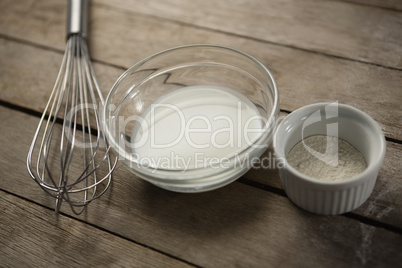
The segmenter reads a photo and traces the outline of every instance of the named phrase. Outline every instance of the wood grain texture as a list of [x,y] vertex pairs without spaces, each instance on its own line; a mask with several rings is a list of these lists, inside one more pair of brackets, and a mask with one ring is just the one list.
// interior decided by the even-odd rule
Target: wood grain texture
[[[48,100],[54,85],[60,66],[62,60],[63,54],[57,52],[35,48],[29,45],[11,41],[0,38],[0,55],[1,53],[0,63],[3,68],[0,74],[1,81],[0,84],[0,98],[4,101],[42,113]],[[122,69],[100,64],[94,64],[98,80],[104,97],[106,97],[108,91],[122,72]]]
[[[167,36],[161,44],[167,45],[172,42],[171,38],[184,37],[177,29],[177,24],[193,28],[201,28],[211,33],[217,31],[227,35],[238,35],[267,42],[308,50],[401,69],[402,65],[402,35],[399,30],[402,18],[399,12],[367,6],[335,1],[296,0],[236,1],[228,5],[224,2],[208,1],[201,0],[197,1],[172,0],[166,1],[140,1],[116,0],[112,2],[103,0],[94,0],[91,7],[90,26],[90,40],[95,29],[113,47],[121,41],[121,37],[130,37],[138,39],[132,45],[137,45],[157,37],[153,32],[158,29],[150,21],[172,24],[171,29],[175,33]],[[26,0],[17,1],[3,0],[1,4],[1,13],[0,22],[9,25],[2,30],[13,36],[23,30],[25,39],[33,38],[37,42],[45,44],[56,42],[58,49],[63,49],[65,37],[65,24],[66,2],[61,1],[41,0],[32,1]],[[104,24],[114,28],[119,38],[114,38],[104,31]],[[109,11],[107,18],[99,18],[97,8],[103,8]],[[121,23],[122,19],[132,21],[131,27],[123,27]],[[135,23],[136,17],[144,17],[140,14],[147,15],[148,20]],[[116,20],[112,14],[118,11],[120,18]],[[204,35],[204,44],[208,42],[209,37]],[[156,44],[152,44],[148,49],[152,50]],[[115,49],[115,54],[122,52]],[[147,30],[141,31],[140,26]],[[22,16],[26,20],[19,20]]]
[[[374,66],[283,47],[262,43],[257,41],[191,27],[167,21],[156,20],[147,16],[140,16],[103,6],[99,7],[93,7],[90,42],[92,55],[95,60],[127,68],[141,59],[160,50],[179,45],[193,43],[213,43],[235,47],[253,55],[272,71],[280,91],[281,108],[290,111],[312,103],[325,101],[329,102],[336,101],[354,106],[366,112],[380,124],[387,137],[402,140],[402,110],[398,108],[402,102],[402,93],[401,89],[402,79],[401,71]],[[47,86],[41,86],[40,94],[45,98],[52,87],[61,59],[57,60],[57,54],[45,51],[39,53],[29,46],[26,56],[15,47],[15,43],[5,41],[2,53],[4,66],[13,64],[12,68],[5,68],[3,75],[7,78],[0,89],[12,91],[3,98],[18,94],[6,85],[14,83],[10,74],[20,67],[22,72],[41,85],[46,81]],[[39,28],[46,28],[46,20],[39,19],[44,6],[53,7],[44,0],[38,2],[42,4],[41,9],[33,11],[34,17],[27,13],[24,22],[16,21],[19,26],[2,29],[3,33],[19,39],[24,39],[39,45],[46,45],[56,49],[65,50],[62,42],[64,26],[61,21],[56,35],[50,32],[30,31],[25,24],[32,24]],[[97,72],[105,95],[122,70],[97,65]],[[18,7],[9,4],[7,12],[0,9],[0,13],[17,12]],[[36,105],[39,112],[42,104],[38,102],[30,105]],[[46,60],[48,56],[52,58],[51,65]],[[37,74],[37,66],[41,66],[41,73]],[[21,105],[27,105],[12,98]],[[3,22],[13,24],[12,20]],[[29,57],[41,57],[40,60]],[[17,84],[24,83],[18,79]],[[0,20],[8,18],[0,16]],[[21,10],[19,15],[25,14]]]
[[0,209],[1,213],[0,230],[0,262],[2,267],[105,267],[193,267],[177,260],[109,233],[87,224],[63,215],[56,216],[53,211],[6,193],[0,190]]
[[[402,248],[402,235],[372,226],[341,216],[318,216],[298,209],[285,197],[237,182],[218,190],[197,194],[182,194],[165,191],[139,179],[120,165],[114,173],[115,180],[112,187],[103,197],[90,204],[86,213],[78,218],[84,221],[108,231],[198,265],[209,267],[236,266],[247,267],[264,265],[268,263],[274,265],[296,265],[302,262],[306,265],[391,265],[399,263],[402,259],[399,253]],[[45,194],[29,177],[24,167],[26,154],[37,118],[5,108],[0,108],[0,127],[4,133],[0,138],[0,146],[10,153],[0,155],[0,189],[39,203],[52,208],[54,200]],[[68,207],[61,207],[64,213],[72,214]],[[24,122],[16,125],[12,122]]]
[[[398,228],[402,228],[402,198],[399,197],[402,190],[402,168],[400,165],[400,157],[402,154],[402,145],[396,144],[391,142],[387,142],[387,148],[385,160],[380,170],[375,187],[372,194],[364,204],[352,213],[362,216],[381,222],[383,222]],[[278,162],[275,162],[273,149],[270,147],[261,158],[264,162],[249,171],[242,178],[265,185],[269,187],[274,187],[278,189],[283,189],[281,184],[277,167]]]
[[[318,216],[299,209],[285,197],[276,168],[252,169],[238,181],[215,191],[197,194],[182,194],[162,190],[136,177],[120,163],[116,169],[112,186],[104,196],[90,204],[84,214],[75,217],[67,206],[62,206],[62,214],[57,217],[53,214],[54,200],[43,192],[29,176],[26,167],[26,156],[35,129],[54,83],[66,44],[66,21],[67,1],[41,0],[0,0],[0,146],[3,152],[0,157],[0,266],[12,267],[27,266],[52,266],[184,267],[192,265],[206,267],[279,267],[300,266],[311,267],[396,267],[402,263],[402,167],[399,160],[402,153],[402,57],[402,15],[399,1],[359,0],[335,1],[321,0],[205,1],[168,0],[164,1],[92,0],[89,17],[89,46],[101,87],[105,96],[114,82],[124,70],[145,57],[158,51],[180,45],[196,43],[212,43],[233,47],[252,54],[271,70],[279,87],[282,110],[288,112],[313,102],[336,101],[352,105],[368,113],[380,124],[388,138],[386,157],[373,192],[368,201],[353,212],[338,216]],[[265,156],[273,158],[272,150],[268,150]]]
[[186,1],[181,0],[139,1],[120,0],[116,1],[96,0],[96,3],[103,3],[111,8],[116,6],[137,12],[210,29],[257,39],[278,44],[319,52],[400,69],[402,68],[402,35],[400,28],[402,21],[402,15],[396,11],[375,8],[368,6],[350,4],[345,2],[302,0],[233,1],[229,4],[223,1],[206,0]]

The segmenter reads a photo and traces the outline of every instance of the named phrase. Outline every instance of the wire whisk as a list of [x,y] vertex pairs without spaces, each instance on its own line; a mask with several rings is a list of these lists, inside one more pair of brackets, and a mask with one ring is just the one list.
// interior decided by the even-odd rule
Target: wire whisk
[[54,86],[33,138],[27,157],[27,166],[29,173],[45,192],[56,198],[55,210],[57,214],[63,201],[68,203],[75,214],[81,214],[88,203],[104,194],[112,182],[112,172],[117,162],[117,158],[112,161],[113,156],[109,154],[109,145],[102,132],[99,110],[104,102],[89,55],[86,40],[86,26],[87,0],[70,0],[68,12],[67,43],[65,52],[60,69]]

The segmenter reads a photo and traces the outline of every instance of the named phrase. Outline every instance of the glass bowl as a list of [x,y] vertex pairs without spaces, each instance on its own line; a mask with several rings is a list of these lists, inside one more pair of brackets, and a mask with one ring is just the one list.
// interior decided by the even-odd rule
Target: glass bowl
[[202,192],[223,186],[235,180],[250,169],[253,159],[261,156],[271,142],[279,112],[279,97],[275,81],[267,68],[253,57],[235,49],[214,45],[189,45],[166,50],[146,58],[130,68],[116,81],[107,97],[103,111],[104,132],[112,148],[124,164],[136,175],[158,186],[169,190],[181,192]]

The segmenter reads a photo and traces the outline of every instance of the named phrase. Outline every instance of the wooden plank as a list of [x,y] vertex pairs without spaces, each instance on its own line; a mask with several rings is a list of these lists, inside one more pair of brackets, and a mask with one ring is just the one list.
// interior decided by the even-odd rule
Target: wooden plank
[[375,7],[379,7],[393,9],[397,10],[402,11],[402,1],[398,0],[334,0],[336,1],[349,2],[354,3],[367,5],[371,5]]
[[[402,168],[400,164],[400,157],[402,154],[402,145],[391,142],[387,142],[387,148],[386,157],[380,170],[376,184],[372,194],[364,204],[352,213],[392,225],[396,227],[402,227],[402,199],[399,197],[402,190],[402,179],[400,175],[402,174]],[[278,162],[275,161],[275,155],[271,146],[262,157],[263,161],[263,164],[255,167],[243,176],[245,179],[260,183],[260,184],[279,189],[283,189],[281,184],[277,167]]]
[[[0,96],[1,100],[34,110],[38,112],[43,112],[54,85],[59,70],[63,55],[52,51],[39,49],[34,47],[13,42],[0,38],[0,53],[2,56],[0,59],[0,64],[3,68],[0,74],[1,79],[0,86]],[[97,76],[104,98],[115,81],[123,71],[121,69],[99,64],[95,64]]]
[[[272,62],[279,66],[273,70],[278,80],[278,84],[281,91],[282,108],[291,110],[309,102],[328,101],[328,94],[334,99],[341,94],[343,102],[354,105],[370,114],[378,120],[376,113],[380,113],[381,121],[389,121],[390,128],[400,132],[402,128],[397,122],[401,121],[401,110],[397,108],[401,101],[399,97],[401,80],[400,72],[371,66],[367,68],[363,65],[340,61],[320,56],[300,54],[285,48],[276,53],[276,48],[262,46],[254,42],[245,42],[247,48],[251,49],[261,56],[262,61],[268,65]],[[41,111],[45,104],[61,61],[61,54],[43,51],[4,40],[1,65],[5,67],[2,73],[1,99],[26,107]],[[95,66],[105,94],[119,74],[121,70],[99,64]],[[166,29],[166,34],[172,34],[169,30],[170,26],[163,28],[165,24],[156,24],[152,26],[162,30],[155,34],[162,37],[160,40],[163,44],[163,33]],[[286,71],[290,66],[291,58],[298,63],[291,73],[298,79],[290,79],[285,75]],[[137,25],[143,22],[152,22],[143,18],[133,21],[128,17],[123,17],[123,21],[127,21],[126,28],[132,22]],[[115,64],[128,62],[128,53],[121,53]],[[142,51],[147,50],[145,42],[133,56],[140,59]],[[31,81],[32,90],[25,90],[23,95],[16,89],[26,88],[26,81]],[[325,83],[336,92],[328,92],[324,89],[320,89],[317,85]],[[305,99],[311,86],[316,87],[312,99]],[[388,136],[400,139],[400,135],[396,136],[390,133],[388,126],[383,124],[383,128]],[[192,36],[189,29],[182,29],[191,40],[198,38],[198,33]],[[355,77],[362,77],[354,83],[358,88],[346,89],[347,84],[352,84]],[[379,99],[376,94],[379,88],[384,91],[384,96]],[[220,35],[210,37],[223,41],[227,37]],[[330,78],[333,73],[341,74],[339,80]],[[123,45],[123,52],[130,51],[130,45]],[[337,92],[338,88],[345,87],[345,92]],[[106,54],[115,51],[110,49],[105,49]],[[314,67],[319,64],[324,65],[318,70]],[[112,61],[113,57],[110,53],[107,60]],[[37,73],[38,66],[42,67],[41,71]],[[18,72],[25,79],[19,79]],[[368,78],[364,75],[368,73],[372,76]],[[225,42],[233,42],[237,40],[233,39]],[[105,19],[103,15],[98,19]],[[306,81],[306,77],[313,78]],[[362,99],[366,101],[362,106]],[[322,70],[326,70],[324,76]],[[111,29],[106,32],[112,33]],[[321,80],[316,78],[322,76]],[[298,91],[293,90],[298,87]]]
[[388,222],[396,226],[402,227],[402,220],[394,215],[402,215],[402,207],[397,200],[402,190],[402,168],[400,158],[402,154],[402,145],[388,142],[387,145],[386,157],[383,165],[380,170],[377,182],[372,194],[366,203],[354,212],[361,215],[366,215],[371,218],[374,218],[379,221]]
[[[146,56],[159,50],[183,44],[205,42],[233,46],[239,49],[250,53],[271,69],[279,87],[281,104],[281,108],[290,111],[308,104],[325,101],[337,101],[351,105],[366,112],[379,122],[387,136],[391,138],[402,140],[402,110],[398,108],[402,102],[402,92],[400,88],[402,81],[401,71],[388,69],[324,56],[288,48],[275,46],[251,40],[159,21],[139,16],[133,17],[129,14],[124,14],[103,8],[95,9],[97,17],[93,22],[112,21],[117,21],[113,24],[103,24],[102,30],[94,29],[95,39],[91,42],[94,59],[114,65],[128,67]],[[2,74],[1,88],[4,100],[19,104],[26,107],[27,103],[37,110],[42,111],[49,91],[52,87],[62,56],[52,52],[41,51],[32,47],[25,47],[3,39],[1,64],[5,67]],[[122,70],[107,66],[95,65],[102,88],[106,94]],[[38,87],[33,91],[27,91],[22,95],[13,88],[27,88],[22,76],[28,81],[32,81],[31,87]],[[32,97],[41,94],[38,102],[32,103]],[[27,99],[26,103],[18,100],[16,96]],[[25,38],[23,32],[14,31],[20,34],[19,38]],[[121,35],[124,29],[130,29],[127,34]],[[109,40],[121,40],[114,43]],[[136,33],[144,33],[145,37]],[[29,40],[34,42],[37,37]],[[32,32],[26,38],[31,38]]]
[[[268,263],[274,266],[307,265],[323,266],[344,265],[392,266],[402,262],[402,235],[382,228],[378,228],[343,216],[317,216],[296,208],[287,198],[240,183],[233,183],[219,190],[197,194],[182,194],[165,191],[138,179],[120,165],[115,172],[113,185],[106,195],[90,204],[87,213],[79,217],[81,220],[124,237],[198,265],[209,267],[238,266],[244,267],[263,266]],[[38,119],[0,106],[0,127],[3,133],[0,137],[0,145],[8,154],[0,154],[0,189],[39,203],[52,207],[54,200],[50,199],[29,177],[25,169],[25,155]],[[51,220],[52,216],[47,213],[38,219]],[[71,213],[68,207],[62,207],[63,213]]]
[[[166,23],[174,34],[163,34],[164,44],[173,43],[171,39],[179,37],[186,39],[184,34],[172,20],[194,29],[201,27],[257,39],[263,41],[304,49],[401,69],[402,65],[402,35],[399,30],[402,19],[401,12],[335,1],[296,0],[244,1],[237,1],[228,5],[224,2],[208,1],[183,1],[179,0],[159,1],[131,1],[123,0],[115,1],[95,0],[91,9],[90,39],[95,43],[107,41],[113,48],[127,37],[135,38],[137,42],[130,42],[130,52],[135,54],[134,48],[148,39],[155,42],[147,49],[156,52],[158,37],[153,32],[158,30],[153,24],[149,24],[145,21],[140,24],[136,23],[136,17],[143,17],[138,12],[149,15],[148,19],[154,22]],[[54,45],[62,50],[65,37],[65,16],[59,16],[66,12],[66,3],[61,1],[42,0],[33,2],[22,0],[20,1],[3,1],[0,17],[0,23],[8,26],[1,29],[2,33],[12,36],[19,36],[46,45]],[[113,38],[106,29],[107,25],[113,29],[118,38]],[[103,9],[107,10],[106,18],[100,18],[98,12]],[[210,39],[208,35],[202,35],[203,43],[208,43]],[[114,54],[121,53],[121,50],[113,50]],[[126,23],[131,23],[129,27],[121,27]],[[118,19],[112,14],[118,12]],[[24,20],[17,19],[24,16]]]
[[96,3],[103,3],[111,8],[118,7],[150,15],[210,29],[289,46],[381,65],[402,69],[402,35],[400,28],[402,21],[402,16],[400,12],[367,6],[350,4],[345,2],[305,0],[236,1],[229,4],[223,1],[217,2],[213,0],[181,1],[183,0],[139,1],[120,0],[111,2],[106,0],[96,0]]
[[0,261],[2,267],[85,267],[89,266],[95,267],[193,267],[177,260],[104,231],[92,226],[63,215],[56,216],[53,211],[6,193],[0,190],[0,210],[2,211],[0,225]]
[[[1,62],[5,67],[3,72],[4,78],[1,83],[1,99],[39,111],[43,109],[49,94],[52,87],[53,80],[56,74],[61,55],[53,52],[43,51],[30,47],[3,40],[5,49]],[[378,195],[384,197],[378,199],[377,195],[373,195],[365,207],[368,211],[366,213],[360,212],[363,216],[370,212],[378,215],[369,216],[379,220],[379,216],[384,217],[380,212],[384,206],[393,207],[395,208],[394,212],[387,214],[388,220],[385,221],[397,226],[401,223],[399,217],[394,218],[394,215],[400,215],[397,191],[396,190],[400,188],[399,181],[395,180],[390,188],[396,189],[387,195],[382,195],[382,192],[387,192],[388,183],[378,184],[381,185],[386,185],[386,187],[379,186]],[[102,65],[96,65],[99,76],[105,95],[108,87],[107,84],[111,85],[121,70]],[[257,173],[250,171],[251,176],[246,176],[280,188],[279,181],[276,170],[272,175],[270,171]],[[396,162],[400,153],[400,149],[393,149],[397,145],[389,144],[391,156],[386,160],[382,173],[400,167]],[[395,107],[389,107],[391,116],[390,121],[398,120],[398,110],[395,103]],[[24,91],[24,95],[20,93],[20,89],[26,88],[26,81],[31,81],[32,89]],[[397,169],[394,173],[387,174],[386,178],[396,177],[398,173]],[[38,65],[43,66],[41,72],[31,71],[36,69]],[[368,209],[368,207],[373,207],[371,202],[377,202],[376,209]],[[266,176],[275,176],[275,179],[267,181]],[[24,80],[15,75],[20,72]],[[396,119],[392,109],[396,109]],[[296,95],[293,97],[297,100],[300,96]],[[393,99],[398,102],[397,98],[389,98]],[[35,99],[34,103],[31,99]]]
[[[397,162],[401,149],[399,144],[391,144],[390,161],[385,164],[387,170],[381,173],[381,184],[374,196],[373,206],[361,212],[368,219],[361,221],[341,216],[325,217],[310,214],[296,208],[283,196],[240,183],[234,183],[219,190],[201,194],[180,194],[164,191],[138,179],[121,166],[116,170],[114,183],[107,195],[91,204],[87,213],[79,217],[80,222],[67,217],[72,222],[65,225],[67,234],[78,223],[84,226],[79,235],[92,228],[97,232],[111,234],[113,241],[137,241],[148,255],[146,246],[197,265],[209,267],[236,266],[288,266],[292,265],[321,266],[396,266],[401,263],[402,235],[400,221],[400,184],[398,179],[400,168]],[[395,112],[392,118],[379,120],[389,137],[400,139],[400,107],[388,108],[400,104],[400,71],[358,63],[327,56],[269,44],[237,36],[195,27],[193,23],[185,24],[156,16],[144,15],[111,7],[107,5],[94,5],[91,18],[93,31],[90,38],[94,58],[106,62],[96,66],[104,90],[116,79],[110,72],[119,73],[120,69],[105,65],[110,64],[126,67],[147,55],[164,48],[178,44],[210,41],[233,46],[251,53],[272,69],[280,87],[283,109],[291,110],[303,103],[318,99],[345,98],[348,103],[357,103],[377,119]],[[65,2],[49,1],[22,1],[2,1],[0,12],[1,36],[5,38],[0,45],[1,65],[0,99],[34,109],[44,106],[48,94],[39,95],[44,100],[32,101],[41,90],[51,90],[54,77],[49,71],[35,78],[39,66],[57,71],[61,52],[64,48],[64,24]],[[22,210],[32,207],[28,214],[43,226],[42,219],[49,221],[50,211],[46,210],[36,219],[40,206],[27,204],[14,194],[52,208],[54,202],[29,178],[25,169],[25,156],[38,119],[0,106],[0,145],[4,153],[0,157],[0,188],[11,193],[12,207]],[[85,248],[106,249],[113,246],[99,238]],[[54,237],[50,233],[38,241],[53,241]],[[6,219],[25,219],[20,213]],[[8,244],[11,239],[7,236],[1,243]],[[384,91],[386,97],[378,96],[377,91]],[[63,212],[70,213],[69,209],[63,206]],[[131,253],[124,243],[121,247]],[[360,89],[361,93],[347,92]],[[20,223],[20,229],[29,229]],[[13,50],[9,48],[15,45],[20,46]],[[51,222],[52,228],[60,226]],[[51,84],[48,89],[41,86]],[[396,226],[389,229],[386,224]],[[257,177],[250,173],[249,178]],[[47,252],[54,251],[50,246]],[[66,252],[75,252],[68,248]],[[155,263],[144,263],[149,266]]]
[[[61,54],[43,50],[2,39],[1,54],[5,56],[0,59],[1,64],[4,68],[0,84],[1,100],[9,102],[38,111],[42,111],[45,105],[51,89],[53,85],[53,80],[57,73],[58,65],[61,60]],[[374,200],[379,206],[373,205],[379,211],[383,206],[382,204],[395,208],[388,216],[386,222],[395,225],[401,224],[402,220],[398,215],[402,215],[400,212],[402,201],[397,194],[397,191],[390,192],[390,195],[382,195],[381,192],[386,191],[386,187],[380,187],[378,191],[378,196],[384,196],[378,200],[377,195],[373,195],[370,200]],[[107,90],[122,70],[108,66],[97,64],[95,65],[105,97],[107,93]],[[387,103],[395,103],[392,105],[386,105],[383,110],[379,109],[375,112],[381,113],[387,107],[390,118],[384,119],[397,128],[399,128],[398,124],[393,124],[402,118],[402,111],[397,108],[400,101],[393,95],[389,93],[384,95],[384,98],[388,98]],[[272,172],[264,170],[256,172],[251,171],[245,176],[272,186],[280,187],[279,179],[277,171]],[[388,167],[400,167],[396,163],[400,149],[393,150],[391,143],[391,154],[387,161],[388,165],[384,166],[382,172],[387,172]],[[298,102],[303,97],[302,93],[296,94],[286,90],[281,92],[282,101],[284,98],[286,103],[291,103],[291,98]],[[345,92],[345,99],[349,98],[348,103],[353,105],[356,100],[353,96],[360,93],[362,98],[368,95],[360,91],[349,90]],[[382,78],[382,82],[402,81],[402,78],[395,75]],[[397,176],[399,170],[395,170],[385,176],[386,180],[392,180],[391,178]],[[400,183],[397,179],[391,182],[393,189],[400,189]],[[326,99],[317,94],[318,97],[317,102]],[[367,101],[367,107],[375,101],[371,99]],[[283,79],[278,82],[286,84],[289,80]],[[371,210],[366,213],[361,212],[362,215],[367,215],[375,210]],[[30,81],[30,88],[26,88],[26,81]],[[395,85],[393,90],[398,91],[399,84]],[[378,213],[369,217],[378,219]],[[40,72],[35,71],[38,66],[42,66]],[[352,69],[348,68],[351,73],[350,76],[355,76]],[[385,75],[390,72],[399,72],[397,71],[386,70]],[[301,92],[308,92],[309,88],[304,88]],[[388,133],[385,128],[386,134],[392,137],[392,133]],[[376,67],[370,67],[375,69],[384,70],[384,69]],[[275,178],[267,180],[266,176]],[[397,138],[402,136],[399,132]],[[369,95],[374,99],[374,94]],[[374,207],[370,201],[370,207]],[[25,90],[22,95],[20,91]],[[355,104],[360,104],[360,100]],[[379,103],[377,107],[382,107]],[[373,93],[376,89],[372,88]],[[378,185],[387,185],[387,183]],[[321,94],[325,94],[324,90]]]
[[[21,39],[33,41],[39,44],[53,46],[60,50],[65,49],[66,31],[67,1],[32,1],[24,0],[20,1],[6,0],[1,1],[0,15],[1,33],[17,37],[22,37]],[[21,33],[23,35],[18,35],[17,33]]]

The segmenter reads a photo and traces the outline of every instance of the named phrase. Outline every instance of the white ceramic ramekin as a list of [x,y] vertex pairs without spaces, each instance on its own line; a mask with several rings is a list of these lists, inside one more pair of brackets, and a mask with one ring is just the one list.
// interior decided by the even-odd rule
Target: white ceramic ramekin
[[[384,159],[386,148],[385,138],[379,125],[367,114],[351,106],[335,103],[317,103],[300,108],[287,116],[278,127],[274,136],[273,144],[276,156],[283,164],[279,171],[282,184],[284,189],[291,201],[301,208],[314,213],[328,215],[342,214],[355,209],[364,203],[372,192],[376,181],[379,169]],[[363,154],[368,167],[361,173],[353,177],[339,181],[330,181],[320,180],[304,175],[289,164],[286,159],[287,155],[292,148],[303,139],[315,135],[325,135],[334,136],[345,140]]]

